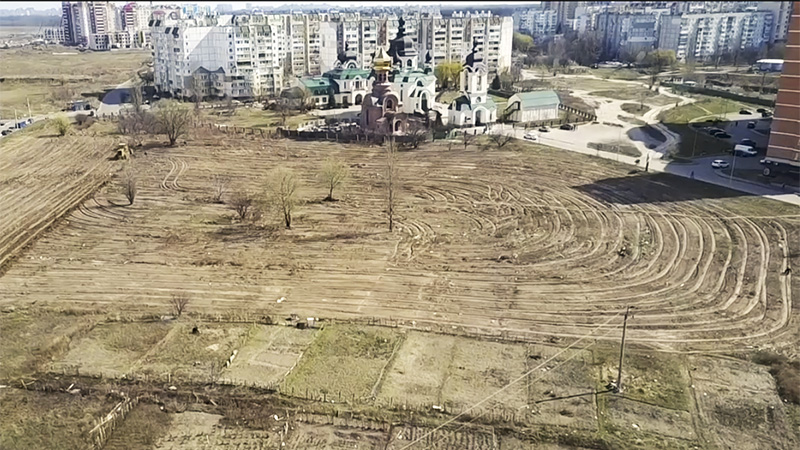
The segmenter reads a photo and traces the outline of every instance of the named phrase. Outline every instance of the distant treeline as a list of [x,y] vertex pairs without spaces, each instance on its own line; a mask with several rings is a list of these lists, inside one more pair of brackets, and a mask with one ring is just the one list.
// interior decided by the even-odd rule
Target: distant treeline
[[0,16],[0,26],[9,26],[48,27],[55,27],[59,25],[61,20],[60,16],[33,15],[28,16]]

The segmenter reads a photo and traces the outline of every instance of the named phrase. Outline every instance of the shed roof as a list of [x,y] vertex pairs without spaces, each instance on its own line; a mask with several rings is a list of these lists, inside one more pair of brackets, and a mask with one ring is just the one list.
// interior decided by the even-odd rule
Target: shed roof
[[[552,90],[544,90],[542,91],[534,91],[515,94],[515,96],[519,98],[522,110],[539,108],[549,106],[557,105],[560,103],[560,99],[557,93]],[[508,103],[512,103],[511,99]]]

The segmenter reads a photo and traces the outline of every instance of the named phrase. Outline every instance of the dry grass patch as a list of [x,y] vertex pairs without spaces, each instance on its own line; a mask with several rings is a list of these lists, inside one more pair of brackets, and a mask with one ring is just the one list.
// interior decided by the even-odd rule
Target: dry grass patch
[[282,392],[292,395],[305,396],[307,391],[309,396],[318,396],[325,393],[332,399],[338,399],[341,394],[342,400],[365,399],[373,395],[373,389],[379,381],[381,372],[388,362],[401,338],[397,332],[391,329],[372,327],[361,327],[350,325],[334,325],[323,329],[296,367],[287,377],[283,384]]
[[0,380],[31,374],[41,369],[45,363],[68,348],[71,337],[90,327],[98,318],[94,316],[74,315],[68,315],[50,311],[18,310],[13,312],[0,314],[0,333],[3,343],[0,347]]
[[240,349],[232,365],[224,372],[223,377],[233,382],[263,386],[272,386],[280,382],[297,362],[316,334],[316,330],[300,330],[292,327],[255,325],[249,329],[246,342]]
[[136,322],[132,323],[111,323],[98,325],[85,336],[73,344],[65,357],[51,367],[55,371],[76,368],[83,374],[117,377],[130,371],[135,363],[167,335],[172,325],[167,323],[160,322],[144,323]]
[[216,379],[233,349],[237,348],[241,338],[247,330],[245,326],[229,324],[206,324],[198,325],[199,334],[192,334],[193,325],[182,323],[176,325],[163,342],[149,353],[140,363],[140,367],[145,372],[159,375],[170,373],[174,378],[191,380],[196,381]]
[[109,412],[116,402],[103,396],[86,396],[63,393],[46,393],[7,388],[0,391],[0,446],[3,450],[30,449],[72,449],[89,448],[88,431],[92,428],[94,420]]

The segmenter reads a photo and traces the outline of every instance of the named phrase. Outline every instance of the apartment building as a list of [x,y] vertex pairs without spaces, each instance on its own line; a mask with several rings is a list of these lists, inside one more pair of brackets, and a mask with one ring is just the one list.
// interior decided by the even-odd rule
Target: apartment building
[[149,21],[151,17],[153,9],[150,5],[141,3],[130,2],[123,6],[121,10],[122,16],[122,28],[127,31],[132,31],[136,32],[149,29]]
[[[793,2],[789,1],[763,1],[757,3],[758,10],[771,12],[773,16],[773,24],[769,39],[774,42],[781,42],[786,41],[793,7]],[[793,9],[797,13],[797,6]]]
[[685,14],[680,16],[664,15],[659,19],[658,49],[674,50],[679,60],[693,59],[702,60],[743,49],[760,47],[771,42],[773,17],[771,12],[761,11]]
[[777,96],[766,159],[773,164],[765,165],[765,174],[769,174],[775,164],[783,166],[792,166],[796,170],[800,170],[800,2],[795,1],[787,33],[787,45],[783,71],[779,80],[779,90]]
[[[355,54],[353,68],[365,70],[371,68],[373,56],[380,45],[384,47],[399,34],[400,17],[389,13],[379,16],[364,17],[357,13],[281,14],[254,13],[231,16],[223,16],[183,9],[179,14],[163,14],[154,10],[150,35],[154,52],[155,79],[157,88],[179,96],[190,97],[194,73],[203,67],[203,76],[213,76],[215,89],[204,95],[243,97],[274,95],[298,77],[318,76],[333,69],[342,53]],[[444,18],[434,13],[420,13],[404,19],[405,38],[410,40],[423,59],[429,54],[434,64],[447,60],[460,61],[468,54],[474,41],[480,45],[489,71],[494,72],[510,67],[514,20],[510,17],[493,16],[489,13],[465,14]]]
[[554,36],[556,33],[558,18],[557,12],[553,10],[528,9],[515,13],[514,17],[514,30],[531,35],[535,41],[543,40]]
[[112,2],[104,1],[97,2],[62,2],[61,34],[53,37],[63,37],[62,43],[69,45],[84,45],[94,50],[107,50],[111,48],[127,48],[146,45],[149,35],[148,24],[152,9],[146,5],[129,3],[121,8],[116,8]]
[[654,14],[639,14],[606,12],[598,15],[596,21],[596,29],[601,40],[601,59],[612,60],[619,59],[623,54],[636,55],[642,51],[646,52],[655,48],[658,35],[658,16]]

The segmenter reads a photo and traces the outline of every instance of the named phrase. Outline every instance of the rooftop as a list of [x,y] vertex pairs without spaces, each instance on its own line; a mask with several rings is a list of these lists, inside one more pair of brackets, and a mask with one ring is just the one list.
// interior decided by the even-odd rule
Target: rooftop
[[521,109],[527,109],[560,104],[560,100],[557,93],[552,90],[543,90],[539,91],[524,92],[516,94],[509,99],[509,106],[514,98],[514,97],[518,97],[521,105]]

